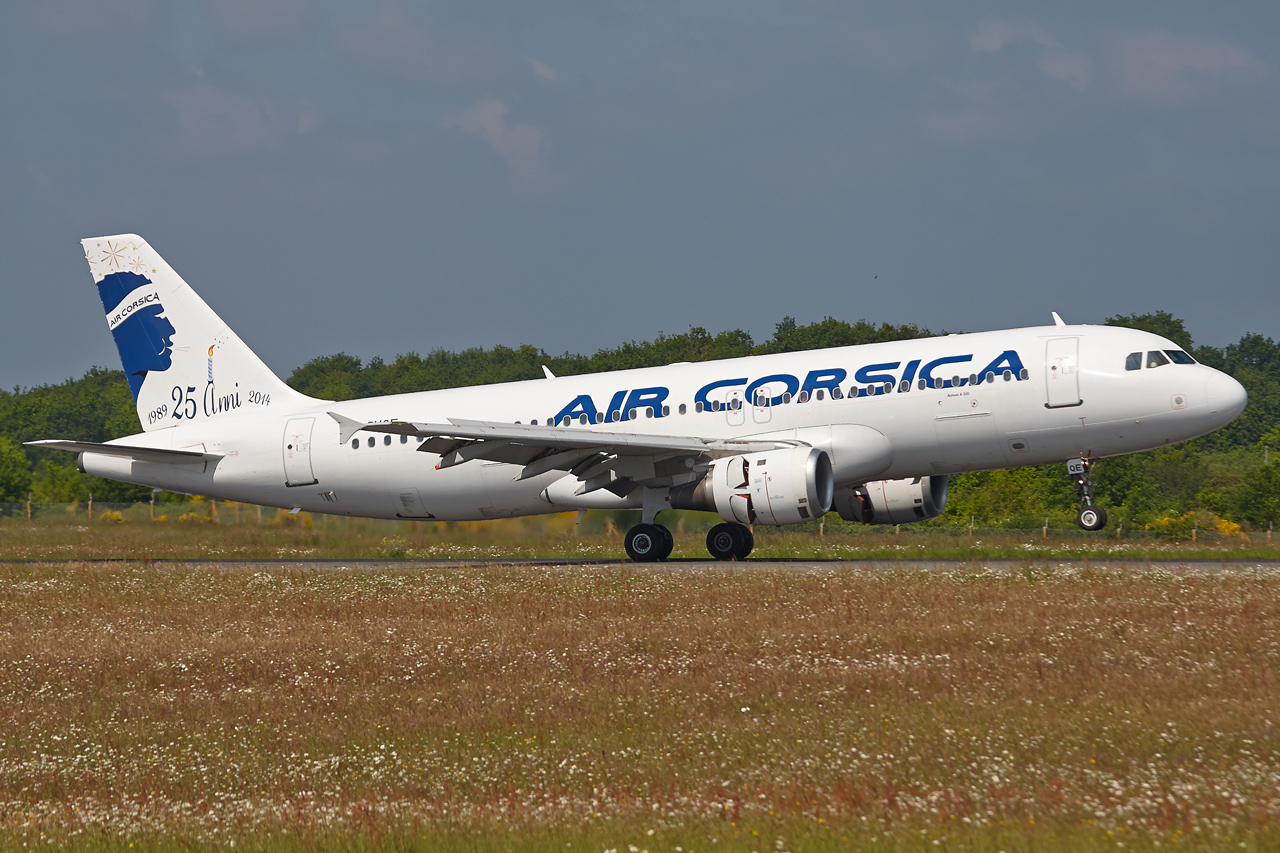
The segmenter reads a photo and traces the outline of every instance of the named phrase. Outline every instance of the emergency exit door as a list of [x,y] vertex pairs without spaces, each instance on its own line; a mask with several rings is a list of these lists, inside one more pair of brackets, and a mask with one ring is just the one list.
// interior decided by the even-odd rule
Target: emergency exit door
[[291,487],[311,485],[318,482],[313,473],[311,461],[311,437],[315,418],[297,418],[287,421],[283,441],[283,450],[286,485]]
[[1047,408],[1078,406],[1082,402],[1079,392],[1078,347],[1079,338],[1072,337],[1052,339],[1047,342],[1046,360]]

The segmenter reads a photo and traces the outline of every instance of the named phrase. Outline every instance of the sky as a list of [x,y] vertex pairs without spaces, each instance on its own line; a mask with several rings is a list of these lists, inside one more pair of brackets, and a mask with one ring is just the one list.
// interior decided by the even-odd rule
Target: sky
[[1249,331],[1280,338],[1280,3],[1180,2],[971,3],[723,2],[401,2],[397,0],[43,0],[0,5],[0,222],[9,249],[0,271],[0,387],[37,386],[119,363],[78,240],[89,236],[140,233],[282,377],[312,358],[344,351],[360,358],[519,343],[583,354],[700,325],[713,332],[741,327],[763,341],[784,316],[917,324],[939,332],[1048,324],[1052,310],[1069,322],[1099,322],[1115,314],[1166,310],[1184,319],[1196,342],[1224,346]]

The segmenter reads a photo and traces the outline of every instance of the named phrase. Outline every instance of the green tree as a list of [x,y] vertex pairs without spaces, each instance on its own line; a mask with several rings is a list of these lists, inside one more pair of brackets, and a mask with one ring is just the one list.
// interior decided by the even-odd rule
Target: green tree
[[6,437],[0,437],[0,501],[21,501],[26,499],[32,484],[32,476],[26,454],[18,444]]
[[1146,331],[1165,337],[1189,352],[1193,350],[1194,346],[1190,335],[1185,328],[1184,321],[1165,311],[1158,311],[1151,313],[1113,316],[1106,319],[1105,325],[1125,327]]
[[1280,463],[1273,462],[1258,467],[1245,476],[1244,481],[1237,493],[1237,499],[1239,506],[1239,516],[1259,527],[1265,527],[1280,520]]

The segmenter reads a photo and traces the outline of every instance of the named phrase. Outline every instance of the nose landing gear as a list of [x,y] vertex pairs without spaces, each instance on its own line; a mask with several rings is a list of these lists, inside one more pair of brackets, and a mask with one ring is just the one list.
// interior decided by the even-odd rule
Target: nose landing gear
[[1067,468],[1074,481],[1076,490],[1082,503],[1077,519],[1081,528],[1090,531],[1100,530],[1107,525],[1107,515],[1103,508],[1093,505],[1092,500],[1092,481],[1088,478],[1096,460],[1082,457],[1072,459],[1067,462]]

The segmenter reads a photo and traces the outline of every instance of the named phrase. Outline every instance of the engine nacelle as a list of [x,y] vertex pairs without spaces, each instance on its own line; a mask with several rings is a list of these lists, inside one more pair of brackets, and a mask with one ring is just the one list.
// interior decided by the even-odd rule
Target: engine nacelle
[[776,450],[717,459],[702,480],[671,490],[670,505],[674,508],[717,512],[725,520],[748,524],[757,523],[776,526],[801,523],[822,517],[831,507],[834,491],[834,478],[830,459],[825,451],[811,447],[792,447]]
[[946,505],[949,479],[946,475],[884,481],[874,481],[849,489],[841,489],[835,494],[834,507],[843,519],[870,524],[899,524],[926,520],[942,513]]

